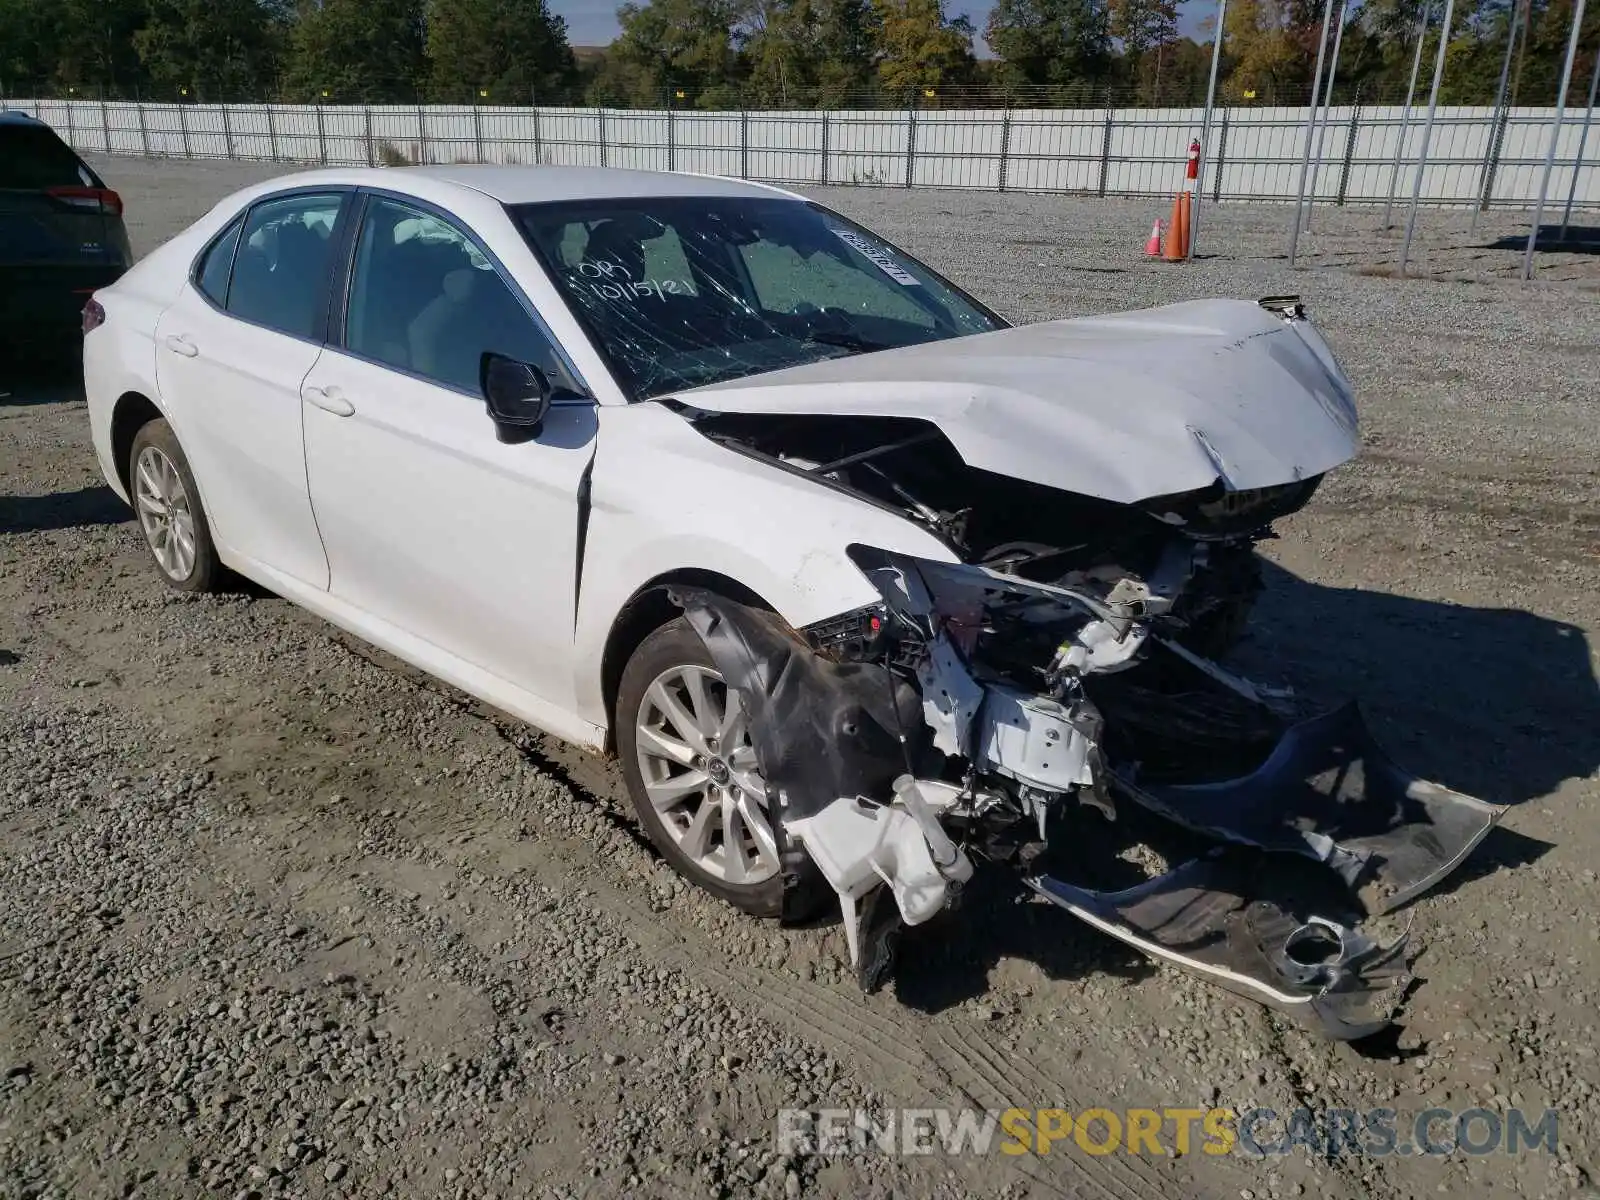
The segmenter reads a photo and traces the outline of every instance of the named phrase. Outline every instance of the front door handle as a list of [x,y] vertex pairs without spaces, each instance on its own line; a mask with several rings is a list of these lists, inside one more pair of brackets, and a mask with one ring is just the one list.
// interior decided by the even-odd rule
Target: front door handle
[[312,405],[337,416],[346,417],[353,415],[356,407],[342,393],[336,386],[322,387],[306,386],[302,393],[304,399]]
[[185,357],[194,357],[198,355],[198,348],[185,333],[176,335],[170,335],[165,338],[165,345],[171,351]]

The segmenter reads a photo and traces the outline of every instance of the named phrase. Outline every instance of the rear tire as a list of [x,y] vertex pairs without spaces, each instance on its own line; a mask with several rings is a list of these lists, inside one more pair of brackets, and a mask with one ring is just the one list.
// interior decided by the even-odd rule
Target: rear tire
[[216,552],[195,480],[176,436],[166,420],[157,418],[144,425],[135,436],[130,449],[127,474],[129,494],[148,550],[162,579],[175,590],[191,593],[205,593],[220,590],[226,573]]

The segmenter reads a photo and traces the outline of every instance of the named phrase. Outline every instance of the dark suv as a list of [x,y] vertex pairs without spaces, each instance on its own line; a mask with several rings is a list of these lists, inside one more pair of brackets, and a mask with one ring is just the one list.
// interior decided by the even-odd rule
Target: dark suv
[[116,280],[133,261],[123,218],[121,199],[44,123],[24,113],[0,110],[0,338],[26,346],[56,341],[58,336],[81,327],[82,311],[92,292]]

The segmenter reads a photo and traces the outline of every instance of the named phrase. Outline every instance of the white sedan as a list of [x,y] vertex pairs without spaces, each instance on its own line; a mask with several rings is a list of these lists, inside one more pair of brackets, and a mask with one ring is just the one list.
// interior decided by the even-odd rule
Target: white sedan
[[[1373,1028],[1398,958],[1361,934],[1360,919],[1412,899],[1464,856],[1499,810],[1403,774],[1373,746],[1353,707],[1292,725],[1278,698],[1212,662],[1239,635],[1260,582],[1253,544],[1358,448],[1349,384],[1297,300],[1213,301],[1017,328],[878,235],[801,196],[754,184],[687,175],[569,168],[433,167],[313,171],[242,190],[96,295],[85,310],[84,364],[94,445],[107,481],[132,504],[162,579],[175,589],[210,591],[236,572],[532,725],[621,758],[639,820],[677,871],[750,913],[795,918],[834,898],[864,987],[883,982],[897,931],[950,907],[978,860],[1031,864],[1048,852],[1071,874],[1074,832],[1130,803],[1214,839],[1217,850],[1130,890],[1098,891],[1026,868],[1035,891],[1107,932],[1348,1037]],[[1286,866],[1310,896],[1258,895]]]

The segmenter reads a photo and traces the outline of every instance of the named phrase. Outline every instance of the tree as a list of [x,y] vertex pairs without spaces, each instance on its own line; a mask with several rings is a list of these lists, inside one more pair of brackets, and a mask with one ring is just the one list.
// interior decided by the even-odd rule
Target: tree
[[866,0],[756,0],[747,17],[743,53],[749,74],[748,89],[754,101],[786,107],[800,104],[833,107],[871,88],[877,32],[875,15]]
[[496,103],[567,100],[576,81],[576,64],[568,41],[565,20],[553,14],[545,0],[433,0],[428,10],[426,50],[429,61],[429,97],[439,101],[469,101],[485,90]]
[[380,103],[414,101],[419,96],[424,77],[422,0],[300,0],[291,35],[283,91],[291,100]]
[[[1177,41],[1177,0],[1109,0],[1110,32],[1123,43],[1123,67],[1143,99],[1154,101],[1159,98],[1167,47]],[[1153,63],[1146,63],[1153,50]]]
[[39,6],[46,10],[39,19],[50,59],[42,64],[58,85],[104,92],[109,95],[131,94],[144,83],[143,69],[133,45],[134,34],[144,23],[147,13],[146,0],[58,0]]
[[133,35],[134,45],[152,86],[161,94],[174,96],[187,87],[198,100],[258,100],[267,94],[278,75],[289,13],[282,4],[267,5],[259,0],[153,0],[145,26]]
[[590,99],[596,102],[656,107],[676,98],[676,92],[684,92],[684,102],[704,108],[736,107],[739,100],[740,64],[737,39],[742,39],[744,11],[737,0],[663,0],[642,4],[630,2],[617,10],[622,34],[612,45],[590,90]]
[[967,17],[948,18],[941,0],[872,0],[872,9],[879,29],[877,73],[881,84],[892,98],[914,97],[920,89],[935,89],[944,83],[960,83],[971,72],[973,27]]
[[1105,0],[997,0],[986,27],[986,40],[1002,61],[1004,77],[1013,85],[1070,89],[1086,97],[1090,90],[1108,77],[1112,62],[1110,15]]
[[[1228,7],[1225,22],[1225,43],[1232,65],[1222,91],[1229,97],[1238,101],[1248,90],[1265,103],[1304,102],[1308,96],[1295,94],[1301,83],[1304,52],[1300,28],[1295,27],[1293,10],[1279,0],[1233,0]],[[1311,53],[1315,55],[1315,40],[1321,29],[1320,18],[1312,31]]]

